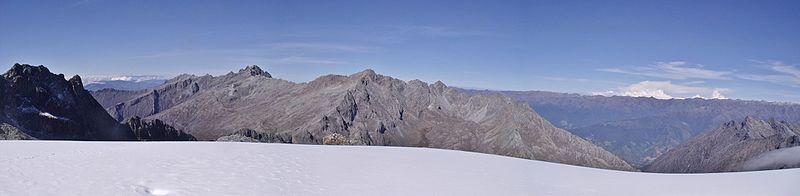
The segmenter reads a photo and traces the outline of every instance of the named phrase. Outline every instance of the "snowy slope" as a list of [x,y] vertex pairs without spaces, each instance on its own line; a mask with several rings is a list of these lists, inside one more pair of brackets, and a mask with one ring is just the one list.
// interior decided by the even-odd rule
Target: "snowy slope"
[[753,172],[689,175],[679,174],[656,174],[612,171],[475,153],[434,149],[364,146],[323,146],[280,144],[195,142],[128,143],[112,142],[5,141],[1,141],[0,149],[0,195],[797,195],[797,186],[800,182],[800,169]]

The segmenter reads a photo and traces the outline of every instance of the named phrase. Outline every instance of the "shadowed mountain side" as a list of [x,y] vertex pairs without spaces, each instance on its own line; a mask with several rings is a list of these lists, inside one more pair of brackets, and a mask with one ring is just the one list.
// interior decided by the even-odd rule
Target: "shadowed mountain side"
[[105,112],[100,104],[96,102],[90,93],[83,88],[81,78],[77,75],[66,81],[63,74],[58,75],[51,73],[45,66],[33,66],[22,64],[15,64],[11,69],[0,77],[0,108],[3,112],[0,121],[31,137],[31,139],[94,140],[130,140],[134,137],[129,130],[119,124]]
[[104,141],[115,140],[193,140],[194,138],[159,121],[144,121],[136,118],[124,125],[120,124],[106,112],[87,90],[83,88],[81,78],[77,75],[66,81],[63,74],[53,74],[45,66],[32,66],[24,64],[15,64],[9,71],[0,77],[0,122],[0,139],[7,140],[32,139],[55,140],[100,140]]

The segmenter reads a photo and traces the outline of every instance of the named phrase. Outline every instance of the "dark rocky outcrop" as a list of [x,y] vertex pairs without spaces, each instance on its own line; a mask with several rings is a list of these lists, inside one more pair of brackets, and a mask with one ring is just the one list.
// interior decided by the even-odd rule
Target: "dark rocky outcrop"
[[166,124],[162,121],[157,119],[153,120],[144,120],[139,117],[133,117],[125,122],[125,125],[131,129],[137,140],[142,141],[196,141],[196,138],[191,135],[184,133],[183,131],[177,130],[171,126]]
[[773,150],[800,146],[800,125],[772,119],[768,120],[762,120],[750,117],[746,117],[743,121],[728,121],[717,128],[704,133],[662,155],[645,168],[645,171],[652,172],[675,173],[695,173],[718,172],[739,171],[744,162],[754,157]]
[[[123,126],[110,116],[88,91],[84,89],[81,78],[77,75],[66,81],[64,75],[51,73],[45,66],[34,66],[23,64],[15,64],[9,71],[0,77],[0,131],[0,139],[8,140],[29,139],[58,140],[100,140],[104,141],[121,140],[163,141],[168,140],[195,140],[192,136],[177,130],[159,120],[143,120],[137,117],[132,119]],[[108,96],[113,100],[117,96]]]
[[10,126],[14,127],[32,138],[43,139],[88,140],[130,140],[134,138],[129,130],[119,124],[107,114],[101,105],[97,103],[90,93],[83,88],[81,78],[77,75],[66,81],[64,75],[51,73],[45,66],[33,66],[21,64],[15,64],[9,71],[2,75],[2,82],[0,82],[0,103],[2,114],[0,120]]
[[274,143],[291,143],[291,136],[287,135],[277,135],[263,132],[259,132],[251,129],[244,128],[217,139],[216,141],[221,141],[244,142],[251,142]]

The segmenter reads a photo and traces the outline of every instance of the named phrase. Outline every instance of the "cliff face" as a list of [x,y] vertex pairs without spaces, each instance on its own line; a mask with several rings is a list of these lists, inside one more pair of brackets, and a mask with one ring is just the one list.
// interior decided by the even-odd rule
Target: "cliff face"
[[[480,152],[594,167],[624,170],[633,170],[628,164],[615,156],[591,143],[553,126],[525,104],[515,102],[508,97],[497,94],[468,96],[439,82],[430,84],[417,80],[406,82],[378,74],[369,69],[349,76],[331,75],[321,77],[311,82],[298,84],[274,78],[256,66],[250,66],[238,72],[216,77],[183,75],[175,78],[158,87],[144,91],[128,100],[107,106],[108,111],[120,120],[134,116],[143,116],[147,119],[159,119],[191,134],[202,140],[215,140],[254,141],[321,144],[328,138],[336,138],[337,143],[356,145],[380,145],[429,147]],[[107,92],[101,97],[114,97]]]
[[76,75],[67,81],[62,74],[57,75],[52,73],[44,66],[34,66],[19,64],[15,64],[9,71],[2,75],[0,82],[0,106],[3,114],[0,118],[2,122],[33,138],[42,139],[95,140],[129,140],[133,138],[131,132],[118,124],[115,120],[108,115],[100,104],[96,102],[90,93],[84,89],[80,77]]
[[9,71],[0,77],[0,131],[0,139],[5,140],[33,139],[52,140],[138,140],[142,141],[161,140],[195,140],[192,136],[175,129],[160,121],[146,121],[135,117],[124,125],[119,123],[107,113],[88,91],[83,88],[81,78],[77,75],[66,81],[64,75],[51,73],[45,66],[33,66],[22,64],[15,64]]
[[782,121],[770,120],[764,120],[748,117],[739,122],[731,121],[723,124],[717,128],[702,134],[666,153],[657,159],[644,170],[654,172],[683,173],[739,171],[745,161],[762,154],[771,151],[800,145],[800,126]]
[[159,120],[150,120],[152,121],[143,120],[139,117],[133,117],[128,120],[125,124],[133,133],[138,141],[196,141],[196,139],[191,135],[185,133],[170,126]]

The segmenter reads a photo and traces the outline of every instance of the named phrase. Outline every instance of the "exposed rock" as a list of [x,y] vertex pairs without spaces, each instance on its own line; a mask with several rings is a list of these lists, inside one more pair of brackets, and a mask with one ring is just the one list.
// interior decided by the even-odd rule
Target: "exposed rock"
[[69,80],[65,80],[64,76],[53,74],[45,66],[33,66],[21,64],[15,64],[9,71],[2,75],[2,82],[0,82],[0,104],[3,115],[0,120],[33,138],[44,139],[91,140],[132,140],[133,136],[130,130],[120,125],[104,111],[101,105],[96,102],[89,92],[84,90],[80,76],[74,76]]
[[258,132],[254,130],[245,128],[239,130],[222,137],[215,139],[218,141],[226,141],[249,142],[259,142],[280,143],[291,143],[291,137],[287,135],[279,135],[267,133]]
[[35,139],[14,127],[5,123],[0,123],[0,140],[28,140]]
[[766,121],[750,117],[746,117],[743,122],[730,121],[713,130],[708,131],[673,149],[656,159],[652,164],[645,168],[645,171],[654,172],[679,173],[695,173],[739,171],[742,167],[742,163],[756,156],[772,150],[800,146],[800,125],[772,119]]
[[[159,119],[189,133],[202,140],[236,140],[246,138],[261,141],[313,144],[323,144],[326,136],[338,134],[346,138],[349,144],[362,145],[415,146],[473,151],[593,167],[627,170],[633,170],[629,165],[611,153],[565,131],[554,127],[524,104],[515,102],[508,97],[499,94],[469,96],[448,87],[441,82],[430,85],[418,80],[406,82],[377,74],[370,69],[349,76],[327,75],[310,82],[299,84],[269,77],[251,77],[260,73],[253,67],[248,67],[239,72],[216,77],[183,75],[175,78],[151,90],[159,95],[143,91],[130,99],[119,103],[106,105],[109,112],[121,119],[139,115],[147,119]],[[250,134],[232,130],[252,129],[259,134]]]
[[239,71],[240,74],[248,74],[251,76],[263,76],[268,78],[272,78],[272,76],[268,73],[264,71],[259,67],[256,65],[250,65],[240,70]]
[[349,143],[346,137],[340,134],[336,133],[332,133],[323,137],[323,144],[326,145],[345,145],[349,144]]
[[171,126],[166,124],[160,120],[157,119],[153,120],[142,120],[139,116],[131,118],[124,124],[131,129],[137,140],[142,141],[196,141],[196,138],[191,135],[184,133],[183,131],[177,130]]
[[257,143],[264,142],[254,138],[245,136],[243,135],[235,134],[233,135],[229,135],[218,138],[216,141],[223,142],[246,142]]

